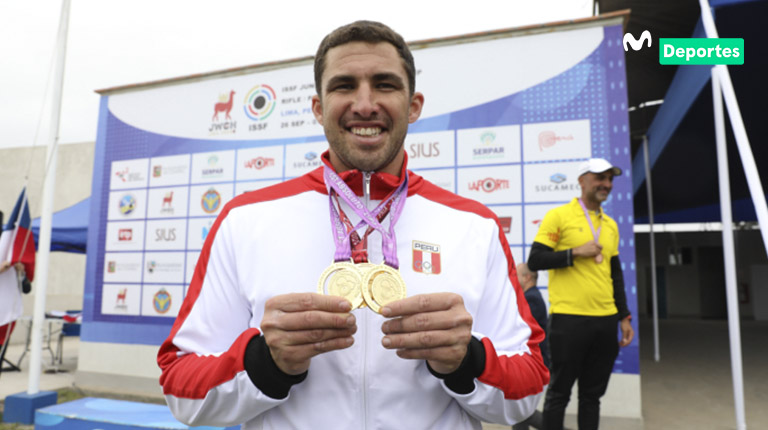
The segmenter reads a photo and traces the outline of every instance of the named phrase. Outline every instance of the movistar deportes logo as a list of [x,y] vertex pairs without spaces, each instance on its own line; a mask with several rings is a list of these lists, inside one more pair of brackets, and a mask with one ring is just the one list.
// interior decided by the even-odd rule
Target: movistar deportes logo
[[649,43],[646,45],[650,48],[652,45],[652,39],[651,34],[648,30],[644,30],[639,39],[635,39],[631,33],[626,33],[623,38],[623,44],[625,52],[628,51],[628,44],[634,51],[638,51],[643,47],[645,40]]

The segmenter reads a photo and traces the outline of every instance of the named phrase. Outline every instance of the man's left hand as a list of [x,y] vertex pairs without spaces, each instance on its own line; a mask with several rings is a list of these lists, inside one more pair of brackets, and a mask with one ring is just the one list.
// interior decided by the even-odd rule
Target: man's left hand
[[395,349],[398,356],[407,359],[425,359],[434,371],[443,374],[449,374],[458,368],[466,355],[471,337],[472,317],[465,308],[462,297],[453,293],[434,293],[414,296],[387,304],[381,310],[382,315],[391,319],[383,323],[382,330],[386,336],[382,340],[382,345],[388,349]]
[[620,322],[620,327],[622,334],[622,338],[619,344],[622,348],[630,344],[634,336],[634,331],[632,327],[630,318],[625,318]]

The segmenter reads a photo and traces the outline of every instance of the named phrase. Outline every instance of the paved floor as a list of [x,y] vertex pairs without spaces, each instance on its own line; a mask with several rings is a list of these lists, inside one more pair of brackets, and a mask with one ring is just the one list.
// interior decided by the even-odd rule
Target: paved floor
[[[611,430],[717,430],[736,429],[729,349],[727,322],[723,320],[663,320],[660,324],[660,346],[661,362],[653,362],[652,322],[641,318],[640,325],[641,376],[643,423],[607,418],[602,419],[601,428]],[[743,356],[744,387],[747,427],[751,430],[768,429],[768,322],[743,321],[741,325]],[[44,351],[44,367],[48,370],[41,375],[40,390],[50,390],[73,385],[79,345],[78,338],[65,338],[62,365],[52,366],[50,352]],[[28,384],[28,370],[29,360],[27,355],[22,363],[23,372],[4,372],[0,377],[0,400],[11,394],[26,391]],[[23,345],[10,345],[6,356],[15,363],[23,351]],[[577,429],[575,415],[566,417],[566,427]],[[504,426],[486,425],[485,430],[509,429]]]

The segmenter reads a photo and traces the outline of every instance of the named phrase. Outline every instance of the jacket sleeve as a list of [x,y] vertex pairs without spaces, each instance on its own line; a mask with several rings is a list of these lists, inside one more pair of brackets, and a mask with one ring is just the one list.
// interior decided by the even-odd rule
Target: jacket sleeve
[[613,283],[614,294],[613,294],[616,307],[617,307],[619,318],[621,320],[631,315],[627,305],[626,295],[622,269],[620,260],[618,254],[610,259],[611,267],[611,275]]
[[266,364],[260,367],[265,355],[257,350],[262,334],[251,322],[251,309],[238,284],[234,256],[230,245],[234,232],[226,217],[227,211],[219,216],[206,239],[184,302],[169,336],[158,351],[158,363],[162,370],[160,381],[169,407],[178,420],[190,426],[230,426],[243,423],[287,400],[287,387],[292,383],[272,374],[256,379],[273,389],[262,390],[254,382],[253,372],[262,367],[266,373],[273,370]]
[[451,381],[450,375],[441,381],[444,389],[470,414],[481,420],[503,424],[513,424],[527,419],[534,411],[549,380],[549,373],[543,362],[539,345],[544,339],[544,333],[531,314],[518,281],[513,258],[503,232],[497,223],[496,236],[491,241],[489,248],[486,283],[479,307],[473,314],[473,338],[469,346],[468,359],[471,363],[463,363],[459,370],[463,367],[473,374],[472,383],[468,386],[458,381]]

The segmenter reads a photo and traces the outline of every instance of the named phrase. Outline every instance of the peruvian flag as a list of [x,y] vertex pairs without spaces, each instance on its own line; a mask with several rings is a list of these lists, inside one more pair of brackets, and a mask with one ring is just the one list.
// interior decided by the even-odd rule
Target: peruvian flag
[[412,266],[415,272],[418,272],[428,274],[438,274],[441,272],[440,253],[440,246],[432,244],[417,241],[413,241],[413,262]]
[[12,265],[20,262],[24,265],[27,278],[32,281],[34,277],[35,257],[35,247],[33,235],[31,231],[31,220],[27,198],[25,189],[23,189],[9,218],[7,223],[3,226],[2,236],[0,236],[0,257],[4,261],[9,261]]

